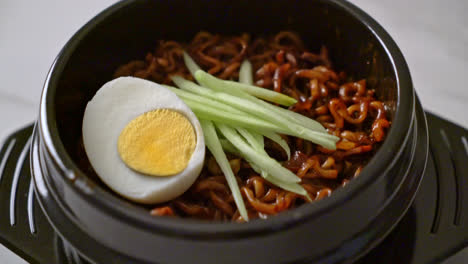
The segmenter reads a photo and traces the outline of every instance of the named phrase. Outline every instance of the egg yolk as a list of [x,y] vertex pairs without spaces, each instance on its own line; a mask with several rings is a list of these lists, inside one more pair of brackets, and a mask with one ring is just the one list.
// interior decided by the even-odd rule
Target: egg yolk
[[121,158],[128,167],[138,172],[152,176],[170,176],[182,172],[187,166],[196,146],[196,135],[193,127],[189,120],[181,113],[167,109],[157,109],[143,114],[130,121],[122,131],[118,139],[118,151]]

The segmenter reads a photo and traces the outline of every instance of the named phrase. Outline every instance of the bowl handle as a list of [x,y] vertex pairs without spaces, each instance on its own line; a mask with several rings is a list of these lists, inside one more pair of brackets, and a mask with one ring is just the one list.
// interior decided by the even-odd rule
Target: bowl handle
[[35,197],[30,170],[30,161],[29,156],[32,139],[32,135],[34,124],[28,126],[18,130],[8,137],[0,147],[0,243],[2,244],[30,263],[42,263],[59,264],[57,256],[58,248],[63,248],[62,243],[44,215]]
[[441,118],[431,113],[426,113],[429,130],[429,143],[430,149],[428,162],[424,178],[414,204],[417,217],[421,216],[425,221],[418,219],[414,252],[413,258],[415,263],[436,263],[452,255],[468,245],[468,130]]

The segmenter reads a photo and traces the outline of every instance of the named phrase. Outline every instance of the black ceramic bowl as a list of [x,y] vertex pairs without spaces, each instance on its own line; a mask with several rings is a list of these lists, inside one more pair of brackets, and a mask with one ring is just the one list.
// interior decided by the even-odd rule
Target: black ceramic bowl
[[[410,205],[422,177],[427,155],[427,134],[424,114],[416,100],[409,71],[400,50],[388,34],[372,18],[350,3],[339,0],[210,1],[206,0],[193,1],[171,0],[146,1],[130,0],[121,2],[105,10],[80,29],[66,45],[58,56],[49,73],[42,96],[39,121],[35,131],[32,152],[32,169],[39,200],[46,215],[58,233],[91,262],[106,263],[336,263],[353,262],[377,244],[388,234]],[[118,66],[136,58],[141,58],[161,39],[188,41],[200,30],[224,34],[248,32],[254,34],[273,34],[282,30],[293,30],[301,35],[310,49],[318,51],[323,44],[327,46],[336,69],[348,72],[356,79],[364,77],[377,92],[378,97],[389,105],[392,124],[386,140],[358,178],[336,191],[327,199],[286,212],[267,220],[257,220],[242,224],[205,222],[185,219],[157,218],[150,216],[147,210],[118,197],[89,177],[77,166],[76,147],[80,138],[83,112],[87,102],[102,84],[112,79],[112,74]]]

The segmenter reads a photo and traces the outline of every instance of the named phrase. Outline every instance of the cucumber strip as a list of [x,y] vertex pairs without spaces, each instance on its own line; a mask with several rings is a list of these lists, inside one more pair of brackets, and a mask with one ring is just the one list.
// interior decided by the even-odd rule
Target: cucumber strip
[[[251,146],[253,148],[260,154],[268,156],[268,155],[264,149],[264,145],[263,147],[262,144],[257,136],[254,136],[255,132],[248,131],[247,129],[243,128],[237,128],[236,130],[244,137]],[[263,140],[263,135],[262,138]]]
[[219,109],[198,103],[189,99],[182,99],[192,110],[198,117],[226,124],[238,126],[260,131],[269,131],[299,137],[320,145],[328,149],[336,149],[336,144],[334,140],[330,138],[331,135],[319,132],[307,130],[302,131],[302,133],[278,126],[270,122],[266,121],[247,115],[241,115],[220,111]]
[[261,175],[263,178],[272,184],[277,186],[285,190],[286,190],[305,196],[310,200],[310,197],[309,197],[307,192],[300,184],[281,181],[276,178],[272,177],[271,175],[264,171],[259,168],[256,164],[251,162],[252,161],[247,160],[254,171]]
[[[229,105],[241,111],[249,112],[251,114],[257,115],[260,119],[264,120],[265,118],[260,115],[257,111],[266,112],[269,119],[275,122],[282,122],[286,120],[282,119],[278,119],[274,117],[278,115],[276,115],[269,113],[263,109],[259,109],[258,105],[250,101],[240,98],[231,95],[226,93],[220,92],[216,92],[207,88],[198,85],[179,76],[172,76],[171,78],[174,83],[181,89],[185,91],[215,100]],[[287,126],[283,131],[287,130]]]
[[279,107],[272,105],[271,106],[276,109],[272,110],[288,119],[290,121],[303,126],[311,130],[313,130],[319,132],[323,132],[327,133],[327,130],[317,121],[303,115],[290,110]]
[[[225,82],[225,81],[212,76],[205,72],[200,71],[199,75],[206,79],[204,83],[197,79],[197,81],[203,85],[215,90],[223,92],[232,94],[252,101],[266,107],[271,110],[286,118],[290,121],[299,125],[304,126],[309,129],[317,131],[321,131],[326,132],[326,129],[317,121],[292,111],[267,103],[244,91],[227,86],[223,86],[220,82]],[[259,88],[265,90],[270,91],[270,90]],[[214,77],[212,78],[209,78],[208,76]],[[214,78],[215,83],[212,82]]]
[[246,160],[250,165],[252,169],[263,177],[265,177],[263,176],[267,174],[267,173],[263,171],[254,163],[249,160],[246,159]]
[[220,139],[220,142],[223,149],[232,154],[240,154],[239,152],[228,140],[224,139]]
[[249,100],[259,105],[264,107],[272,112],[285,118],[290,122],[304,127],[311,130],[319,132],[327,132],[325,128],[321,124],[315,120],[302,115],[293,111],[277,106],[271,104],[257,98],[248,94],[243,94],[242,98]]
[[[260,100],[259,99],[244,92],[234,89],[230,89],[229,92],[236,95],[250,100],[260,104],[267,107],[271,110],[274,111],[288,119],[292,122],[305,126],[307,128],[318,131],[326,131],[322,125],[316,121],[312,119],[292,111],[279,107],[272,105]],[[200,69],[200,68],[187,53],[184,52],[184,60],[192,75],[195,76],[195,72]],[[249,63],[251,68],[251,64],[246,59],[241,66],[240,77],[249,75],[251,79],[252,77],[251,69],[249,74],[245,73],[241,74],[243,71],[245,72],[249,70]],[[225,88],[221,91],[227,92]],[[241,77],[244,79],[249,79],[247,78]]]
[[[274,177],[269,174],[264,170],[261,170],[255,163],[248,161],[253,169],[269,182],[283,189],[305,196],[307,195],[307,191],[300,185],[296,183],[285,182]],[[255,133],[242,128],[237,128],[237,130],[247,141],[255,150],[257,150],[259,155],[264,155],[268,156],[268,155],[254,134]],[[273,135],[277,135],[282,141],[282,139],[279,135],[275,134]]]
[[284,167],[275,160],[266,155],[261,155],[254,149],[248,145],[234,129],[224,124],[217,124],[216,125],[224,136],[241,152],[242,156],[256,164],[260,169],[265,171],[271,175],[279,180],[286,182],[296,183],[301,181],[301,179],[290,171]]
[[231,190],[235,202],[240,214],[245,221],[248,221],[248,215],[239,187],[233,172],[228,160],[223,150],[215,129],[213,123],[210,121],[201,119],[200,122],[204,133],[205,141],[206,145],[214,157],[224,174],[227,182]]
[[215,77],[207,73],[202,70],[196,70],[194,77],[200,84],[209,88],[216,89],[216,87],[225,87],[228,89],[235,91],[243,91],[256,97],[275,103],[286,106],[290,106],[296,103],[298,101],[293,98],[288,96],[274,91],[259,87],[242,83],[231,81],[223,80]]
[[277,106],[273,105],[248,94],[244,94],[242,98],[247,99],[266,108],[267,109],[285,118],[290,122],[304,127],[311,130],[319,132],[327,132],[325,128],[321,124],[315,120],[302,115],[293,111]]
[[314,143],[331,150],[335,150],[336,148],[336,142],[340,139],[337,137],[326,133],[307,130],[303,133],[298,133],[295,131],[291,131],[293,132],[288,135],[290,135],[298,137],[308,140]]
[[[321,131],[326,132],[325,128],[318,122],[314,120],[297,113],[268,103],[263,101],[248,93],[242,90],[232,88],[228,85],[224,85],[220,82],[227,82],[210,75],[205,72],[200,70],[199,75],[208,80],[201,79],[197,81],[201,84],[215,90],[223,92],[232,94],[249,100],[259,104],[276,113],[286,118],[290,121],[297,124],[316,131]],[[270,91],[270,90],[259,88],[265,90]],[[215,81],[213,84],[213,79]],[[209,76],[213,78],[207,77]]]
[[304,133],[305,128],[299,125],[288,122],[288,120],[281,115],[277,115],[277,114],[247,99],[237,97],[226,93],[220,92],[214,92],[218,100],[222,102],[230,105],[238,109],[246,112],[268,121],[272,122],[287,129],[291,129],[296,131],[299,133]]
[[224,123],[230,124],[236,126],[250,128],[256,130],[282,131],[282,129],[274,124],[246,115],[242,115],[234,114],[227,112],[220,111],[219,109],[198,103],[189,99],[182,99],[191,109],[195,113],[197,117],[214,121]]
[[[257,141],[260,145],[263,150],[264,148],[264,138],[262,134],[256,132],[250,131],[252,135],[256,138]],[[266,132],[269,133],[274,133],[272,132]]]
[[[329,149],[336,149],[336,142],[340,139],[337,137],[324,132],[320,132],[305,128],[296,122],[291,122],[281,114],[277,114],[277,110],[274,106],[263,101],[259,100],[260,104],[244,98],[240,98],[226,93],[213,91],[186,80],[179,76],[173,76],[172,79],[176,85],[182,89],[208,97],[212,99],[217,100],[230,105],[238,109],[259,117],[259,119],[263,119],[280,125],[283,134],[287,134],[305,139]],[[268,108],[269,108],[275,111],[269,111]],[[274,132],[280,132],[278,129]],[[237,92],[242,93],[242,90]],[[282,110],[289,111],[284,109]]]
[[286,153],[289,161],[291,154],[291,152],[289,146],[285,140],[279,135],[273,132],[266,131],[262,133],[264,136],[270,139],[276,143],[281,146]]
[[183,52],[183,56],[184,62],[185,64],[192,76],[195,76],[195,72],[198,70],[202,70],[201,69],[191,57],[185,51]]
[[[172,81],[176,84],[176,86],[185,91],[200,95],[200,96],[204,96],[219,101],[218,97],[218,93],[208,88],[200,86],[193,82],[187,80],[179,76],[173,75],[175,76],[171,76]],[[243,91],[238,91],[241,92]]]
[[186,99],[194,101],[198,103],[213,107],[219,109],[220,111],[224,111],[229,112],[234,114],[247,115],[249,115],[248,114],[233,107],[229,105],[221,103],[218,101],[205,97],[201,96],[197,94],[193,93],[167,85],[162,85],[166,88],[172,91],[173,92],[182,99]]
[[335,142],[340,139],[325,132],[321,132],[313,131],[295,123],[288,122],[286,118],[260,106],[248,100],[220,92],[216,92],[217,99],[238,109],[257,116],[280,126],[287,131],[287,134],[293,135],[302,138],[306,139],[312,142],[320,145],[328,149],[335,149],[336,146]]
[[242,83],[249,85],[254,85],[253,79],[252,66],[250,62],[246,59],[242,62],[242,63],[240,67],[239,74],[239,82]]
[[267,175],[263,176],[266,180],[275,185],[282,188],[282,189],[296,193],[300,195],[307,196],[308,194],[306,190],[299,184],[298,183],[294,183],[284,182],[277,179],[273,177],[269,174],[265,174]]

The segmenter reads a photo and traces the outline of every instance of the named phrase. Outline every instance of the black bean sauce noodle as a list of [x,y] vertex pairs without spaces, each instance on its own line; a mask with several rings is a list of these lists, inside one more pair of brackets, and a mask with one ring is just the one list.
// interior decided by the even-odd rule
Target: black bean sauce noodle
[[[193,80],[183,61],[182,54],[185,49],[204,70],[222,79],[238,80],[240,65],[245,58],[253,64],[255,85],[286,94],[299,101],[289,109],[319,121],[330,133],[340,137],[336,151],[332,151],[295,137],[282,136],[288,142],[293,154],[287,162],[285,152],[277,145],[269,140],[265,142],[267,152],[302,179],[301,183],[314,201],[328,196],[337,188],[345,185],[350,180],[357,177],[378,146],[384,139],[390,123],[387,119],[384,104],[375,98],[374,90],[366,88],[366,80],[348,81],[345,73],[334,71],[325,46],[317,53],[308,52],[299,36],[291,32],[281,32],[271,37],[252,38],[247,34],[236,36],[222,36],[200,31],[189,44],[172,41],[160,41],[154,52],[147,54],[144,60],[135,60],[119,67],[114,76],[134,76],[154,81],[158,83],[171,84],[170,76],[176,74],[188,79]],[[202,173],[186,193],[170,202],[158,205],[150,211],[152,215],[227,221],[243,221],[236,208],[232,195],[223,175],[212,156],[208,152]],[[246,161],[234,156],[228,156],[246,204],[250,218],[265,218],[308,202],[303,197],[272,185],[254,172]]]

